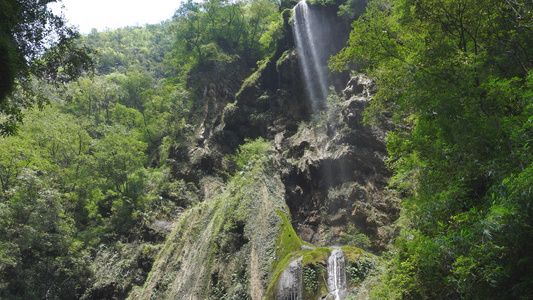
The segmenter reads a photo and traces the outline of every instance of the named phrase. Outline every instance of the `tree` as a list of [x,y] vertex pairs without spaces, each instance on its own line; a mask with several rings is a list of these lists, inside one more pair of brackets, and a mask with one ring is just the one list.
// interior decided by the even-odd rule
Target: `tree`
[[110,112],[113,107],[124,94],[118,83],[123,75],[114,73],[106,76],[82,77],[69,86],[72,99],[70,108],[72,113],[73,113],[80,117],[83,116],[89,116],[94,117],[95,121],[99,122],[105,119],[108,123],[110,120]]
[[145,174],[143,165],[146,161],[146,155],[143,153],[146,148],[146,144],[136,139],[135,131],[127,131],[125,127],[117,124],[113,126],[105,127],[103,131],[105,136],[92,145],[92,151],[94,151],[93,166],[100,179],[100,188],[104,192],[105,196],[104,202],[101,203],[101,209],[106,212],[102,214],[109,218],[113,224],[112,229],[116,233],[125,233],[131,228],[136,216],[144,207],[143,194],[145,186]]
[[269,51],[269,47],[268,43],[261,43],[260,39],[268,30],[269,25],[280,22],[280,14],[278,13],[278,9],[275,3],[269,0],[255,0],[250,3],[247,9],[246,19],[248,19],[245,40],[245,55],[250,59],[257,58],[269,53],[264,52]]
[[74,118],[61,114],[52,108],[44,113],[36,114],[31,112],[28,117],[28,121],[18,134],[0,140],[0,226],[0,297],[8,299],[40,299],[44,297],[63,299],[78,299],[84,288],[90,272],[75,243],[75,220],[80,218],[72,213],[72,209],[76,204],[66,200],[68,194],[74,190],[79,178],[78,170],[80,162],[79,157],[87,151],[88,136],[76,122]]
[[[45,97],[37,94],[32,82],[34,77],[58,83],[71,81],[79,76],[84,71],[92,68],[92,62],[89,56],[89,49],[79,45],[76,41],[78,34],[74,29],[65,25],[65,20],[61,17],[53,14],[46,6],[50,3],[57,2],[57,0],[34,1],[30,0],[0,0],[0,68],[0,113],[4,116],[0,120],[0,135],[9,135],[16,131],[17,126],[22,120],[22,109],[31,107],[36,104],[41,106],[48,101]],[[25,95],[14,99],[9,99],[17,86],[21,87]]]
[[[527,251],[531,246],[531,211],[523,204],[531,201],[531,194],[516,182],[531,184],[525,179],[530,172],[533,159],[528,143],[533,137],[530,124],[533,113],[531,86],[533,78],[530,74],[533,67],[532,3],[527,1],[433,0],[376,0],[370,4],[365,14],[354,23],[348,46],[332,60],[331,65],[338,70],[355,60],[362,62],[367,72],[377,80],[376,94],[365,113],[367,122],[378,122],[384,117],[392,117],[398,126],[388,137],[387,145],[395,175],[394,183],[411,196],[404,203],[404,213],[410,221],[403,238],[399,239],[399,250],[388,280],[402,298],[480,298],[531,297],[531,277],[531,270],[533,258]],[[511,240],[507,231],[513,232]]]
[[182,68],[187,72],[193,65],[205,66],[210,61],[224,61],[228,62],[240,59],[246,63],[255,66],[256,62],[269,54],[270,48],[268,43],[260,43],[260,39],[268,30],[272,22],[280,22],[278,8],[274,2],[270,0],[237,1],[217,0],[212,0],[201,3],[186,2],[175,13],[172,29],[176,36],[177,47],[174,51],[176,57],[174,61],[179,63],[178,68]]

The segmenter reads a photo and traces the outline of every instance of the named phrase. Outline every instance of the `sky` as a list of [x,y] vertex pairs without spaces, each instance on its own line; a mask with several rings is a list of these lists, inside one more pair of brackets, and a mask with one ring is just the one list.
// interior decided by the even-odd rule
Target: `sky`
[[[171,18],[175,11],[180,5],[181,0],[93,0],[89,1],[85,0],[62,0],[64,7],[63,11],[70,25],[78,26],[80,33],[88,35],[93,27],[99,31],[103,31],[107,29],[114,29],[127,26],[141,26],[147,24],[155,24]],[[61,5],[54,4],[50,6],[56,14],[59,14]]]

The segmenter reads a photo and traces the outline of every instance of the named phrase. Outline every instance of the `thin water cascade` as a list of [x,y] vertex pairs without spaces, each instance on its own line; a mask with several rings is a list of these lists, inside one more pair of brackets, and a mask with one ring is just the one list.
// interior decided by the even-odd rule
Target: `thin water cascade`
[[[302,0],[293,8],[293,22],[292,26],[299,60],[304,82],[305,91],[310,102],[311,112],[317,114],[326,107],[326,103],[329,92],[330,78],[330,71],[327,65],[327,61],[332,53],[335,40],[334,25],[330,18],[318,9],[310,6],[306,1]],[[332,251],[328,259],[327,270],[327,284],[329,292],[326,299],[344,300],[348,296],[344,253],[338,248]],[[301,258],[292,262],[287,266],[278,283],[276,300],[303,300],[303,286]],[[333,171],[330,165],[326,165],[323,169],[323,178],[327,182],[326,186],[330,186]]]
[[328,282],[329,294],[334,296],[336,300],[344,300],[347,296],[347,286],[346,277],[345,260],[344,253],[339,249],[334,249],[331,253],[328,261],[328,265],[327,269],[328,273]]
[[292,25],[301,67],[304,78],[304,83],[308,98],[311,102],[312,113],[317,113],[325,102],[329,93],[329,86],[328,77],[330,72],[327,66],[327,61],[331,53],[332,26],[331,21],[315,11],[303,0],[294,7],[293,25]]
[[[296,44],[296,48],[298,55],[298,59],[303,77],[305,91],[309,102],[309,106],[312,114],[318,116],[320,112],[326,108],[327,98],[329,94],[330,78],[331,73],[327,63],[330,57],[334,52],[334,45],[336,42],[336,27],[330,14],[326,13],[323,9],[311,6],[305,0],[301,0],[293,9],[293,20],[292,27]],[[331,186],[333,175],[333,171],[329,164],[322,169],[324,183],[323,186],[327,187]],[[322,153],[326,148],[317,150]]]

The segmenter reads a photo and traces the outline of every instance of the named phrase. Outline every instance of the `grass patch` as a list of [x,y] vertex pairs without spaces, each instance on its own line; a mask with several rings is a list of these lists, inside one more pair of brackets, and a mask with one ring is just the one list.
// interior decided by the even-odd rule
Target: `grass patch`
[[239,98],[239,96],[243,91],[247,87],[255,85],[258,81],[261,76],[263,71],[266,67],[270,61],[269,59],[266,59],[258,63],[258,69],[244,81],[239,91],[236,93],[235,98]]
[[293,260],[301,256],[303,251],[301,249],[302,245],[306,244],[299,238],[287,217],[280,209],[276,213],[281,217],[282,221],[280,225],[280,231],[276,243],[276,258],[271,266],[274,271],[266,295],[266,299],[274,299],[277,286],[280,278],[287,265]]
[[295,251],[299,251],[304,243],[298,236],[293,228],[286,215],[282,211],[278,210],[277,212],[282,219],[282,223],[280,226],[280,232],[277,241],[276,255],[278,260],[285,258],[288,254]]

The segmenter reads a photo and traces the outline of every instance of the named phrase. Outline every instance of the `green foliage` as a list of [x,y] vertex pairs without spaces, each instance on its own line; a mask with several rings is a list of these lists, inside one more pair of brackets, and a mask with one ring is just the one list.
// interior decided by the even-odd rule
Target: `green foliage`
[[[0,106],[0,135],[5,136],[14,134],[23,119],[24,109],[30,108],[36,105],[42,107],[49,99],[35,87],[35,78],[57,83],[64,83],[72,81],[81,75],[84,70],[90,70],[92,66],[92,61],[89,56],[91,51],[87,48],[78,44],[75,40],[78,34],[74,29],[67,26],[64,19],[60,16],[55,15],[48,9],[47,4],[56,2],[56,0],[37,1],[25,0],[1,0],[0,5],[0,57]],[[14,92],[21,94],[17,96]]]
[[358,284],[365,280],[366,277],[371,274],[371,273],[376,267],[376,260],[367,255],[363,255],[361,258],[355,261],[351,261],[348,263],[347,272],[349,276],[350,281],[356,284]]
[[[73,242],[72,234],[74,229],[72,220],[66,215],[61,199],[61,194],[51,186],[46,177],[36,171],[25,168],[17,174],[15,186],[4,193],[0,199],[1,212],[0,247],[0,274],[2,279],[0,283],[0,297],[8,299],[37,299],[55,285],[55,280],[61,280],[70,285],[76,281],[76,288],[70,290],[63,286],[55,286],[53,293],[57,297],[68,299],[73,299],[82,293],[85,283],[82,278],[89,273],[84,261],[77,255],[77,251],[71,246]],[[73,280],[71,276],[78,278]]]
[[126,131],[124,127],[117,125],[104,129],[104,137],[94,144],[92,149],[95,153],[94,158],[93,165],[96,169],[98,175],[103,179],[101,182],[101,188],[105,196],[104,205],[108,211],[105,212],[111,216],[112,230],[116,233],[125,233],[131,228],[138,215],[139,211],[143,211],[144,205],[143,193],[145,186],[145,173],[143,170],[143,164],[146,158],[143,152],[146,146],[143,142],[136,140],[134,135],[130,132]]
[[[157,298],[182,298],[194,293],[203,299],[248,299],[250,291],[250,277],[258,275],[265,279],[269,274],[269,268],[275,259],[276,239],[280,232],[282,217],[275,211],[285,209],[283,191],[280,187],[281,182],[276,170],[272,165],[273,160],[266,155],[270,149],[246,156],[249,160],[247,166],[229,178],[226,183],[214,177],[204,179],[204,186],[208,187],[210,195],[206,199],[185,210],[165,244],[143,290],[138,297],[142,299]],[[252,268],[246,261],[251,257],[251,253],[255,253],[257,267]],[[174,283],[194,281],[194,285],[185,284],[176,289]],[[202,261],[202,268],[198,269],[198,261]],[[247,148],[246,144],[240,148]]]
[[231,158],[239,169],[243,169],[251,164],[262,162],[266,158],[273,153],[269,142],[260,137],[253,141],[247,140],[245,144],[241,145],[235,155],[231,156]]
[[62,113],[57,104],[42,112],[30,112],[26,122],[18,135],[0,140],[0,205],[2,209],[2,231],[0,235],[0,253],[1,267],[0,294],[2,298],[17,299],[37,299],[48,293],[58,298],[73,299],[80,298],[90,284],[92,275],[89,266],[87,250],[94,246],[102,240],[119,239],[121,235],[128,235],[138,223],[147,203],[144,195],[146,184],[146,173],[144,169],[146,144],[138,140],[136,131],[129,131],[121,125],[98,127],[89,120]]
[[[403,237],[398,242],[399,249],[377,295],[395,298],[430,299],[451,298],[527,298],[532,296],[530,271],[519,271],[518,264],[527,265],[533,260],[526,250],[530,247],[531,234],[528,208],[516,209],[531,195],[513,183],[530,184],[522,175],[528,174],[532,161],[529,145],[531,138],[531,77],[533,40],[527,28],[533,24],[531,17],[519,17],[533,8],[530,3],[519,1],[503,2],[499,1],[451,0],[442,1],[378,0],[370,3],[366,13],[354,23],[348,46],[331,61],[331,66],[342,70],[349,61],[360,60],[371,75],[377,79],[376,94],[365,114],[367,123],[379,123],[383,117],[392,117],[398,127],[388,138],[389,161],[395,173],[393,183],[411,196],[402,203],[409,224]],[[507,234],[512,226],[514,234]]]
[[345,233],[341,238],[341,240],[340,240],[343,245],[347,245],[360,248],[368,249],[371,243],[370,239],[364,234],[359,232],[357,228],[356,229],[354,225],[350,225]]
[[335,5],[336,3],[336,1],[334,0],[312,0],[308,2],[312,5],[319,6],[328,6]]
[[246,278],[242,275],[237,273],[238,274],[232,274],[232,279],[233,289],[232,294],[230,299],[233,300],[241,300],[239,299],[247,300],[251,300],[251,296],[249,295],[248,286],[248,282]]
[[176,47],[173,52],[172,64],[180,73],[185,74],[194,67],[204,68],[213,62],[230,62],[236,59],[242,59],[250,65],[269,54],[275,45],[273,41],[278,36],[280,17],[275,3],[269,0],[240,1],[230,2],[223,0],[214,0],[201,3],[190,1],[183,3],[174,16],[172,31],[176,36]]
[[367,0],[348,0],[339,6],[338,15],[345,23],[350,24],[358,17],[365,12],[366,6],[369,1]]
[[173,38],[169,31],[170,21],[165,21],[160,24],[147,25],[143,27],[129,27],[103,32],[92,31],[89,35],[82,38],[83,42],[92,48],[97,49],[97,54],[95,58],[95,67],[98,74],[100,75],[116,73],[123,73],[127,70],[135,69],[134,70],[147,72],[158,78],[164,77],[167,71],[167,67],[165,61],[165,55],[172,50]]
[[310,249],[305,249],[300,252],[302,254],[302,274],[304,286],[304,298],[309,299],[315,299],[324,296],[324,292],[327,288],[327,262],[331,252],[330,248],[320,247],[312,250]]
[[311,265],[307,265],[303,267],[302,272],[303,281],[305,288],[306,291],[311,293],[315,293],[317,291],[318,287],[318,273],[315,267]]
[[[97,279],[89,289],[87,289],[81,299],[92,299],[101,297],[103,289],[109,295],[113,294],[117,298],[125,299],[132,285],[142,285],[145,277],[157,255],[160,247],[150,245],[149,243],[139,243],[141,242],[127,243],[118,242],[112,245],[101,245],[95,250],[96,254],[92,264]],[[139,264],[143,266],[140,269]]]

